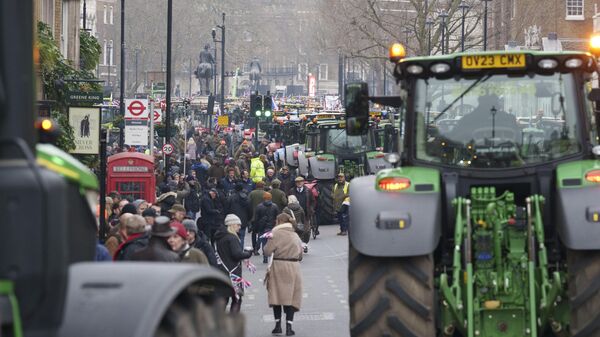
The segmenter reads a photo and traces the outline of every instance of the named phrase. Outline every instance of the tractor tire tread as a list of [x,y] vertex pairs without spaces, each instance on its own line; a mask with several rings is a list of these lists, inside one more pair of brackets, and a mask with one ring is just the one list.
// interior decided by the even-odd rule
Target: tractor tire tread
[[391,258],[366,256],[356,251],[350,242],[349,248],[350,264],[349,273],[350,331],[352,337],[371,336],[416,337],[435,336],[435,320],[434,303],[435,293],[433,283],[433,260],[431,256],[400,257]]
[[587,251],[567,250],[568,280],[568,295],[570,303],[570,334],[574,337],[600,337],[600,250],[592,251]]

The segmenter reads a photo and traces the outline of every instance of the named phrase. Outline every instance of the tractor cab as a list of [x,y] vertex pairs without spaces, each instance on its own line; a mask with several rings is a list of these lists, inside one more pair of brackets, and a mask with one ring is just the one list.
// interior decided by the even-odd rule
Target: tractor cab
[[[367,174],[371,174],[383,168],[388,167],[383,159],[383,152],[377,149],[374,128],[370,128],[366,134],[353,136],[346,133],[344,114],[340,113],[317,114],[311,122],[307,122],[306,129],[305,156],[307,160],[306,170],[310,170],[313,177],[317,179],[334,179],[338,172],[344,173],[349,177],[361,176]],[[301,167],[301,175],[303,170]]]

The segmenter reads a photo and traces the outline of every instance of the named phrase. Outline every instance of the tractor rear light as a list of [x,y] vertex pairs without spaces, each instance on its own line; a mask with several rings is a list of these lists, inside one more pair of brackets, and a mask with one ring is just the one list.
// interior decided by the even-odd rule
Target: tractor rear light
[[299,151],[298,150],[294,150],[296,151],[293,151],[293,158],[297,160],[298,159],[298,155]]
[[600,170],[593,170],[586,173],[585,178],[587,181],[595,183],[600,183]]
[[404,190],[410,187],[411,185],[410,179],[406,178],[398,177],[386,177],[378,181],[378,186],[380,190],[389,191],[399,191]]
[[376,158],[384,158],[385,156],[385,154],[383,153],[379,153],[374,156]]
[[320,161],[326,161],[327,159],[326,157],[322,156],[317,156],[317,160]]

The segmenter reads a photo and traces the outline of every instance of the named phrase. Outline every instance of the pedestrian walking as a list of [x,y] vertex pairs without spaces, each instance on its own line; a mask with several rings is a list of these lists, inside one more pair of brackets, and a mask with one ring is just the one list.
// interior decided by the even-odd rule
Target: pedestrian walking
[[267,164],[266,155],[262,154],[257,157],[256,157],[251,160],[250,169],[250,178],[256,183],[263,180],[266,176],[265,167]]
[[240,218],[242,226],[239,232],[240,242],[242,249],[244,246],[244,242],[246,230],[252,216],[252,211],[249,198],[247,194],[244,190],[242,185],[238,183],[234,188],[234,192],[228,197],[227,202],[226,214],[234,214]]
[[170,218],[163,216],[155,218],[155,223],[151,228],[148,246],[132,254],[131,260],[136,261],[176,262],[180,262],[180,258],[171,248],[167,240],[167,239],[176,232],[170,227]]
[[250,206],[252,211],[252,216],[250,222],[250,229],[252,233],[251,237],[252,241],[252,244],[254,255],[259,255],[259,235],[260,235],[256,229],[256,223],[255,212],[258,205],[264,201],[263,197],[265,192],[264,189],[264,182],[260,181],[256,185],[255,189],[249,193]]
[[215,267],[217,266],[217,262],[213,247],[210,243],[208,238],[203,232],[199,231],[195,221],[187,219],[182,221],[187,233],[187,240],[189,245],[196,248],[200,249],[204,253],[207,258],[210,265]]
[[149,235],[146,232],[146,221],[141,215],[132,215],[125,220],[124,225],[128,239],[122,243],[120,245],[112,257],[114,261],[123,261],[130,260],[132,255],[136,252],[148,246]]
[[271,231],[275,225],[276,221],[276,218],[279,213],[279,208],[272,201],[272,195],[268,192],[264,192],[263,197],[264,201],[257,206],[255,212],[255,230],[259,236],[259,247],[257,248],[263,247],[263,263],[268,263],[268,254],[264,254],[264,248],[266,241],[265,234]]
[[235,214],[228,214],[225,218],[225,227],[220,229],[215,236],[215,251],[217,256],[218,266],[221,270],[229,276],[232,281],[235,291],[235,296],[230,300],[232,301],[230,309],[231,312],[239,312],[241,307],[242,299],[244,292],[244,281],[242,277],[242,261],[251,257],[251,252],[244,251],[240,245],[240,241],[238,234],[242,224],[240,219]]
[[134,215],[130,213],[124,213],[118,219],[119,223],[114,228],[114,232],[110,234],[105,242],[105,246],[107,249],[111,258],[113,257],[117,250],[120,245],[127,240],[127,232],[124,224],[129,217]]
[[340,226],[340,231],[337,235],[343,236],[347,235],[348,228],[342,220],[342,214],[341,210],[343,202],[349,195],[349,183],[345,179],[345,174],[340,172],[337,177],[338,181],[333,187],[332,194],[333,202],[333,206],[336,213],[338,222]]
[[182,223],[173,220],[170,224],[171,228],[175,230],[175,233],[169,237],[167,241],[173,251],[179,255],[181,262],[190,263],[195,263],[208,265],[209,263],[207,256],[200,250],[190,245],[187,240],[188,235],[187,231]]
[[171,219],[176,221],[181,222],[185,219],[187,212],[184,206],[180,204],[174,204],[168,212],[170,214],[171,218]]
[[277,177],[281,182],[280,185],[280,189],[287,192],[288,191],[294,186],[294,179],[292,175],[289,171],[289,167],[287,166],[283,166],[280,171]]
[[296,335],[292,327],[295,312],[300,310],[302,297],[302,277],[299,263],[302,259],[302,252],[301,241],[290,222],[291,219],[289,215],[283,213],[277,216],[277,224],[273,229],[271,238],[268,241],[264,249],[264,253],[268,255],[273,255],[271,264],[268,266],[267,273],[265,277],[265,283],[268,293],[268,303],[273,309],[275,321],[275,327],[272,331],[273,334],[277,334],[282,333],[281,323],[282,311],[286,313],[286,336]]
[[223,210],[219,208],[220,204],[219,200],[217,200],[218,192],[217,190],[213,188],[205,195],[202,201],[201,206],[201,213],[202,215],[201,220],[204,232],[211,242],[215,241],[214,240],[214,236],[220,224],[219,221],[219,217],[222,211]]
[[274,179],[271,183],[271,190],[268,192],[272,194],[272,200],[278,207],[281,210],[287,206],[288,202],[287,197],[285,192],[280,189],[280,184],[281,184],[280,180],[276,179]]
[[[305,180],[302,176],[298,176],[295,180],[295,186],[288,191],[288,195],[295,195],[305,213],[306,222],[309,226],[313,225],[312,221],[316,204],[315,198],[313,194],[305,185]],[[317,229],[317,235],[319,234]]]
[[292,218],[291,222],[294,226],[295,231],[301,239],[303,243],[303,249],[304,253],[308,253],[308,243],[310,239],[310,227],[306,221],[305,213],[294,194],[287,197],[288,203],[286,207],[283,209],[282,213],[288,214]]

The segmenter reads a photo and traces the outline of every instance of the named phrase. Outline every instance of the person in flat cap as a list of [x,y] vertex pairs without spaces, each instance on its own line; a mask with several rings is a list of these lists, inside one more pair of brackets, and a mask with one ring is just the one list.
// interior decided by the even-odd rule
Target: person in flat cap
[[281,183],[282,182],[278,179],[274,179],[271,183],[271,190],[268,192],[272,194],[272,199],[273,203],[277,205],[280,210],[283,210],[284,207],[286,207],[288,202],[287,199],[286,193],[280,189]]
[[186,210],[184,206],[181,204],[174,204],[168,212],[170,213],[172,219],[181,222],[185,219],[186,214]]
[[175,234],[176,230],[172,229],[170,225],[171,220],[165,216],[160,216],[155,219],[155,223],[151,226],[149,242],[147,247],[140,250],[131,255],[131,261],[144,261],[167,262],[180,262],[181,259],[179,255],[173,251],[167,240],[171,235]]
[[[288,191],[287,195],[294,195],[297,199],[300,205],[304,211],[306,216],[306,223],[309,227],[313,226],[313,218],[316,202],[314,194],[305,185],[305,180],[302,176],[298,176],[295,180],[295,186]],[[318,236],[318,227],[315,226],[315,230]]]

